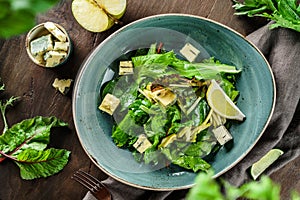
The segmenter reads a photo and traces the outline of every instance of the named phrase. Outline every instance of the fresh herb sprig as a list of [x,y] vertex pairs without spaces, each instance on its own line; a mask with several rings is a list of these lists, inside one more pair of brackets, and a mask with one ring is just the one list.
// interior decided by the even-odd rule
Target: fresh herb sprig
[[[20,169],[21,178],[28,180],[50,176],[61,171],[68,162],[70,151],[63,149],[53,149],[55,148],[46,149],[46,148],[50,141],[50,131],[52,127],[63,127],[69,125],[55,117],[44,117],[38,116],[31,119],[27,119],[15,124],[9,129],[5,115],[7,106],[12,106],[14,101],[19,97],[12,97],[6,101],[0,100],[0,108],[3,118],[5,128],[2,135],[0,135],[0,163],[4,161],[6,158],[15,162]],[[0,90],[4,90],[4,85],[0,85]]]
[[242,2],[235,0],[233,0],[234,4],[233,7],[236,11],[235,15],[246,15],[249,17],[254,17],[254,16],[266,18],[274,21],[274,23],[269,26],[271,29],[279,27],[288,28],[300,32],[300,6],[298,0],[245,0]]
[[[201,199],[214,200],[233,200],[241,198],[256,200],[280,200],[280,185],[275,183],[267,176],[262,176],[259,181],[251,181],[244,184],[239,187],[234,186],[227,182],[223,180],[212,179],[214,172],[210,169],[207,174],[202,172],[197,175],[195,182],[195,186],[189,190],[187,196],[187,200]],[[300,198],[299,194],[295,191],[291,191],[291,200],[299,200]]]
[[[5,100],[0,100],[0,110],[2,117],[4,125],[3,133],[5,133],[8,128],[8,124],[5,116],[6,110],[8,106],[13,106],[13,105],[19,98],[20,97],[15,97],[13,96],[8,99],[9,100],[3,101]],[[5,89],[5,84],[1,83],[0,87],[0,91],[4,91]],[[1,78],[0,80],[1,82]]]
[[0,38],[7,38],[21,34],[25,32],[31,28],[35,25],[35,18],[37,14],[44,12],[56,4],[59,0],[42,0],[44,1],[36,0],[1,0],[0,3]]

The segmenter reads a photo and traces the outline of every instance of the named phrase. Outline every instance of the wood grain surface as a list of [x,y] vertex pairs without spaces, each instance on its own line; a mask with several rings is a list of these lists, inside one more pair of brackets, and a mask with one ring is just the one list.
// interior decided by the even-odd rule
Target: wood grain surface
[[[0,40],[0,76],[2,80],[6,85],[6,91],[1,95],[10,96],[17,96],[21,97],[19,102],[12,108],[8,110],[7,115],[8,121],[10,125],[19,122],[24,119],[36,116],[55,116],[69,123],[69,127],[53,129],[51,139],[50,146],[58,148],[65,148],[72,152],[68,165],[59,173],[51,177],[28,181],[22,180],[19,175],[19,169],[14,163],[7,160],[0,164],[0,200],[27,199],[60,199],[67,200],[82,199],[86,193],[88,191],[69,177],[78,169],[82,169],[90,172],[101,180],[108,177],[96,167],[89,159],[83,150],[77,137],[72,118],[72,90],[65,96],[56,91],[51,85],[55,78],[68,78],[75,79],[77,73],[83,61],[93,49],[107,37],[115,31],[119,29],[120,25],[115,25],[108,31],[101,33],[92,33],[85,30],[75,21],[71,11],[71,6],[72,0],[62,0],[57,6],[45,13],[39,15],[36,20],[37,24],[42,22],[51,21],[55,22],[63,26],[69,34],[73,42],[73,51],[71,56],[67,63],[54,69],[45,69],[34,64],[27,55],[25,48],[25,34],[6,40]],[[149,1],[137,0],[128,0],[127,5],[127,10],[122,19],[124,25],[144,17],[164,13],[181,13],[197,15],[211,19],[224,24],[239,32],[245,36],[266,23],[266,21],[253,18],[239,17],[235,16],[231,0],[153,0]],[[278,183],[282,183],[283,191],[282,195],[283,199],[287,199],[287,194],[291,188],[300,188],[299,182],[294,180],[299,180],[299,170],[300,164],[299,159],[297,159],[280,170],[274,173],[271,177]],[[4,127],[1,119],[0,128]]]

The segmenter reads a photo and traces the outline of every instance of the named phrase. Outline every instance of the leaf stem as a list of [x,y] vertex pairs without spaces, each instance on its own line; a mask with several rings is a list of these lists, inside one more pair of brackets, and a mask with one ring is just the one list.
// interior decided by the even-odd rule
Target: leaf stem
[[8,154],[7,154],[0,150],[0,153],[3,157],[4,155],[4,158],[0,158],[1,159],[0,162],[1,162],[6,158],[13,159],[11,160],[18,161],[16,158]]

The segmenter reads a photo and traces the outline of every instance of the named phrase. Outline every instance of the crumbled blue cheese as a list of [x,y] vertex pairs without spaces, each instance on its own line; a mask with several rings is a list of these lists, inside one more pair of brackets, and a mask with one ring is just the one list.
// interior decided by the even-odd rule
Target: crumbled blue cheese
[[98,108],[103,111],[111,115],[113,115],[114,112],[117,108],[120,103],[120,100],[118,98],[111,94],[107,94],[104,98],[102,102]]
[[47,52],[44,56],[44,60],[46,61],[46,65],[44,66],[49,67],[53,67],[59,64],[67,55],[67,53],[66,52],[51,51]]
[[220,144],[221,145],[223,145],[234,138],[232,136],[230,133],[226,128],[224,125],[222,125],[218,127],[213,129],[212,131],[217,140]]
[[54,23],[50,22],[46,22],[44,25],[45,28],[56,38],[60,41],[62,42],[66,42],[67,41],[67,37]]
[[72,79],[61,79],[55,78],[54,82],[53,82],[52,86],[60,92],[65,95],[66,94],[67,94],[70,89],[71,85],[73,81]]
[[55,41],[53,50],[58,51],[68,51],[69,46],[69,42],[56,42]]
[[133,65],[132,61],[120,61],[119,70],[119,75],[124,75],[133,74]]
[[53,48],[53,42],[51,36],[51,34],[47,34],[49,35],[42,36],[31,41],[30,46],[30,50],[32,55],[43,54],[48,51],[52,50]]
[[189,62],[193,62],[196,59],[200,52],[201,51],[196,48],[191,44],[190,43],[186,43],[184,47],[180,50],[180,52]]
[[141,153],[145,152],[146,150],[152,146],[152,143],[148,140],[146,135],[143,134],[139,135],[139,136],[137,140],[134,144],[133,146]]
[[44,65],[45,63],[43,56],[43,54],[35,54],[37,55],[33,55],[33,57],[38,64],[40,64]]

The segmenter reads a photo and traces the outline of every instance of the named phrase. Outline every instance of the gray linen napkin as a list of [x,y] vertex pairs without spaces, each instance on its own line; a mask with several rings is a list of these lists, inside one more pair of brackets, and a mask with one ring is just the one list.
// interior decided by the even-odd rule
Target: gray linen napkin
[[[276,162],[265,171],[265,174],[269,174],[283,166],[295,158],[300,155],[300,123],[299,108],[300,86],[300,33],[287,29],[278,28],[270,31],[267,25],[250,34],[247,38],[255,44],[262,52],[270,63],[275,78],[277,97],[274,113],[269,125],[260,140],[251,151],[243,160],[230,170],[220,177],[235,185],[239,185],[251,179],[247,170],[248,168],[271,149],[276,147],[286,152]],[[169,191],[163,192],[146,191],[125,185],[111,178],[102,181],[110,190],[114,200],[137,200],[141,199],[146,200],[180,200],[184,198],[188,190]],[[89,200],[88,195],[87,193],[85,200]]]

